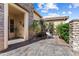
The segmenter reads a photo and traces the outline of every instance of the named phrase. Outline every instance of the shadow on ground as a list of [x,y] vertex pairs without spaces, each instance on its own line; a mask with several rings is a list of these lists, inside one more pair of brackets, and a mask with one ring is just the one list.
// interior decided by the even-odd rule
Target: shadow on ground
[[46,38],[35,38],[31,39],[21,42],[14,44],[9,45],[7,49],[2,51],[0,51],[0,53],[8,52],[9,51],[22,47],[33,43],[41,40],[44,40]]

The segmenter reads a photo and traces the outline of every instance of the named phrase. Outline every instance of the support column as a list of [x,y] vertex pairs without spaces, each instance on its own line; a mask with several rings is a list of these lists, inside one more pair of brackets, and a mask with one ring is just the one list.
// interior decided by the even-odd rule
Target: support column
[[25,12],[24,19],[24,40],[28,40],[28,24],[29,16],[28,12]]
[[4,6],[4,49],[8,48],[8,3],[5,3]]

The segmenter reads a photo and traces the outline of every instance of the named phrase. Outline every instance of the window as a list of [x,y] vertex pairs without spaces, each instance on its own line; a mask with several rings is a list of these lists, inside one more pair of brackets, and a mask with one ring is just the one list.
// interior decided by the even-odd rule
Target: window
[[10,19],[10,32],[14,32],[14,19]]

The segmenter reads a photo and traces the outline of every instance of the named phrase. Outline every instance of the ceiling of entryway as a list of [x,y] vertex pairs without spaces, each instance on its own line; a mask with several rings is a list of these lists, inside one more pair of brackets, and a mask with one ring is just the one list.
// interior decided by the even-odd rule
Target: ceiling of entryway
[[18,16],[16,15],[20,15],[25,14],[23,12],[16,7],[12,6],[13,5],[8,4],[8,10],[9,14],[12,14]]

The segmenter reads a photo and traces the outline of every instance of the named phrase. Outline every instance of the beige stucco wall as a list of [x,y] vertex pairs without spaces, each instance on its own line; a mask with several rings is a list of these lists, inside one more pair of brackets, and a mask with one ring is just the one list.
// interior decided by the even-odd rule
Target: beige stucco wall
[[[14,25],[15,29],[15,33],[14,31],[15,34],[14,35],[10,35],[10,37],[20,37],[25,39],[26,36],[27,38],[26,39],[28,40],[28,26],[29,16],[29,12],[21,8],[20,7],[20,6],[13,4],[8,4],[10,5],[9,8],[10,11],[8,12],[10,13],[9,16],[10,17],[13,17],[15,22],[15,27]],[[13,8],[13,9],[12,10],[12,8]],[[13,12],[13,10],[14,10],[14,11]],[[13,16],[11,16],[11,15],[12,15]],[[26,24],[27,24],[27,25],[26,26]],[[12,34],[12,33],[11,32],[11,34]]]
[[29,27],[27,28],[29,29],[25,30],[26,31],[28,30],[27,34],[26,32],[25,33],[30,40],[32,35],[32,34],[30,30],[31,29],[31,25],[33,21],[33,18],[34,14],[33,16],[34,8],[32,3],[18,3],[18,5],[19,5],[29,12],[28,14],[29,16],[28,15],[28,20],[24,21],[25,22],[27,22],[28,21],[28,23],[24,24],[28,26],[25,28]]
[[52,22],[54,23],[54,28],[56,28],[56,26],[60,24],[66,22],[64,21],[56,21]]
[[54,28],[56,28],[56,26],[60,24],[66,22],[64,21],[47,21],[49,22],[53,24],[54,24]]
[[15,22],[17,22],[15,26],[17,26],[17,32],[16,30],[17,34],[16,32],[17,36],[18,37],[19,37],[23,38],[24,36],[24,15],[20,15],[17,19],[17,21]]
[[[9,32],[9,38],[19,37],[24,38],[24,15],[22,14],[23,15],[18,15],[18,17],[11,14],[9,14],[9,18],[10,18],[14,19],[14,24],[15,30],[14,28],[15,32],[14,33],[10,33],[10,29]],[[9,19],[9,20],[10,20],[11,19]]]
[[34,18],[32,19],[36,20],[40,20],[40,18],[34,11],[33,13],[34,17],[33,15]]

